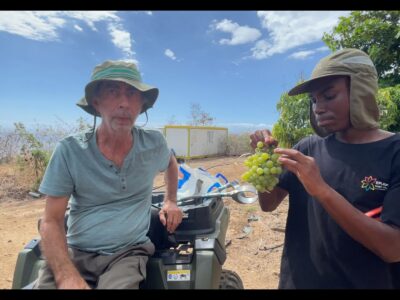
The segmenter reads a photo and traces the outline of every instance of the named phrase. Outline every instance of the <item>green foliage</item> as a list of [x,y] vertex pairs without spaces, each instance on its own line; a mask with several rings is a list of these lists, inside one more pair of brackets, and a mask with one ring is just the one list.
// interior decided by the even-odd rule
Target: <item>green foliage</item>
[[75,124],[69,124],[60,119],[56,122],[50,125],[36,124],[32,129],[28,130],[23,123],[19,122],[14,124],[14,131],[5,131],[0,126],[0,163],[5,162],[9,162],[15,159],[18,169],[30,177],[35,177],[32,189],[37,190],[43,176],[52,152],[57,142],[68,135],[87,130],[93,126],[87,122],[84,118],[79,118]]
[[47,151],[43,150],[43,145],[33,134],[28,132],[25,127],[23,123],[17,122],[19,123],[14,123],[15,131],[21,139],[22,143],[21,149],[21,153],[18,157],[17,162],[21,170],[27,168],[34,169],[35,179],[34,183],[32,187],[35,191],[38,189],[48,163],[51,154]]
[[331,33],[324,33],[322,39],[332,51],[343,48],[357,48],[369,54],[375,65],[378,73],[379,81],[379,85],[382,87],[392,86],[400,83],[400,71],[399,67],[400,59],[400,11],[354,11],[347,17],[341,17],[338,25],[334,27]]
[[37,140],[33,134],[28,132],[26,129],[24,124],[20,122],[16,122],[18,123],[14,123],[16,133],[25,141],[23,147],[27,147],[29,149],[34,149],[39,148],[43,146],[41,142]]
[[380,111],[380,128],[393,132],[400,132],[400,84],[397,85],[392,87],[382,88],[378,90],[377,99]]
[[310,101],[308,95],[304,94],[294,96],[290,96],[285,92],[281,97],[277,105],[277,108],[280,113],[280,119],[273,125],[272,134],[279,142],[280,146],[289,148],[296,144],[300,140],[305,137],[314,133],[309,121],[309,103]]

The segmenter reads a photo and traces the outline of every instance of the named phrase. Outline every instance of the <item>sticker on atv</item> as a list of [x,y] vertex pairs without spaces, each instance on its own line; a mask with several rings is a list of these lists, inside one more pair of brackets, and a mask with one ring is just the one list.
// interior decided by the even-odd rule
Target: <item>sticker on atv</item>
[[167,281],[190,281],[190,270],[170,270],[168,271],[167,272]]

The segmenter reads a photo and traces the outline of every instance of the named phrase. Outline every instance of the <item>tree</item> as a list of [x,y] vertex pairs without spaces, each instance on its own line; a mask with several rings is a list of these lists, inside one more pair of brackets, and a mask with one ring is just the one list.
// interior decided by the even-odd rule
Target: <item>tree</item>
[[35,180],[32,189],[37,190],[43,177],[45,171],[50,158],[50,152],[43,150],[43,145],[33,134],[28,131],[23,123],[19,122],[14,123],[15,129],[16,134],[18,134],[22,141],[21,154],[16,161],[20,165],[21,169],[26,168],[33,170],[35,175]]
[[190,111],[191,113],[191,119],[190,124],[196,126],[202,126],[211,125],[215,118],[210,116],[210,114],[203,111],[199,103],[193,103],[192,102]]
[[380,111],[380,127],[383,129],[394,132],[400,132],[400,84],[398,85],[379,89],[377,95],[377,101]]
[[324,33],[322,39],[332,51],[343,48],[357,48],[369,54],[376,67],[379,79],[379,85],[382,87],[392,86],[400,83],[400,71],[399,67],[400,59],[400,11],[354,11],[347,17],[340,17],[340,21],[338,25],[334,27],[331,33]]
[[309,97],[307,94],[303,94],[294,96],[290,96],[286,93],[284,93],[277,104],[277,108],[280,113],[280,119],[273,125],[272,134],[279,142],[282,147],[291,147],[304,137],[314,133],[309,121]]

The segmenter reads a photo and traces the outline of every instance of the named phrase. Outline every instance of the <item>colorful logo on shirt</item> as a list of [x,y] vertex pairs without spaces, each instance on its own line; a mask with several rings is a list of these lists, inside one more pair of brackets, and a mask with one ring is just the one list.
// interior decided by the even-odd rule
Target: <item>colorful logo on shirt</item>
[[361,188],[365,190],[366,191],[376,191],[374,190],[386,191],[388,188],[389,184],[376,180],[378,179],[371,176],[367,176],[362,180],[361,181]]

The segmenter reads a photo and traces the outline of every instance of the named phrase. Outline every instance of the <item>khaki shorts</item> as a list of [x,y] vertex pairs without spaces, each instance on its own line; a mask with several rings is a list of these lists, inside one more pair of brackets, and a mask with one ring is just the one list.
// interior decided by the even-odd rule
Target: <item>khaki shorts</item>
[[[146,266],[149,256],[153,255],[155,249],[153,243],[149,242],[144,244],[127,247],[111,255],[102,255],[95,253],[82,251],[72,248],[68,249],[70,257],[75,266],[81,275],[92,288],[101,289],[138,289],[140,282],[146,278]],[[35,289],[57,289],[53,274],[47,263],[39,270],[39,275],[37,280],[33,287]]]

